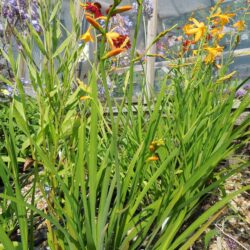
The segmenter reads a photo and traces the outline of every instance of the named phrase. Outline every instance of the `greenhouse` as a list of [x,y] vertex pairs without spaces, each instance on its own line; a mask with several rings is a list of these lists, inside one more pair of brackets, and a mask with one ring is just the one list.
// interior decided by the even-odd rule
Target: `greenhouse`
[[205,250],[231,250],[250,249],[249,233],[250,229],[249,209],[250,173],[250,0],[74,0],[0,0],[0,249],[7,250],[18,249],[85,250],[142,250],[146,249],[167,250],[184,249]]

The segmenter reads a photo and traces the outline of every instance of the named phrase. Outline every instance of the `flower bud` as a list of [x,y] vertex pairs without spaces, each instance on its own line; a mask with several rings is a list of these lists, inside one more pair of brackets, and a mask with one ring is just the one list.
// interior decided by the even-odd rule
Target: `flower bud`
[[86,20],[94,27],[102,33],[104,33],[104,31],[100,24],[94,19],[92,17],[88,16],[86,16]]

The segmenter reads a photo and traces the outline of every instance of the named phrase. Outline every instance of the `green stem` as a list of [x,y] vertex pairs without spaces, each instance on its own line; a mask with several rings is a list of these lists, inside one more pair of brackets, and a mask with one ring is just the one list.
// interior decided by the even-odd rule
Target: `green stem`
[[143,9],[142,3],[139,3],[138,1],[138,11],[136,24],[135,28],[134,37],[131,50],[130,56],[130,60],[129,77],[129,85],[128,102],[128,108],[130,112],[129,113],[133,112],[132,111],[132,103],[133,89],[134,71],[134,58],[137,42],[139,31],[141,19],[142,13],[142,7]]
[[[111,122],[113,139],[112,142],[112,148],[113,156],[115,160],[116,173],[117,193],[117,204],[119,204],[121,195],[120,173],[120,169],[118,161],[117,148],[118,144],[117,143],[117,127],[115,122],[111,99],[109,93],[109,91],[107,81],[107,77],[105,69],[105,60],[101,59],[99,67],[99,69],[101,73],[101,77],[103,82],[103,85],[105,90],[105,94],[107,101]],[[99,55],[102,59],[105,52],[106,37],[106,33],[108,32],[108,26],[111,15],[111,14],[116,7],[114,4],[107,17],[105,28],[105,32],[102,36],[102,40],[100,46],[100,51]]]

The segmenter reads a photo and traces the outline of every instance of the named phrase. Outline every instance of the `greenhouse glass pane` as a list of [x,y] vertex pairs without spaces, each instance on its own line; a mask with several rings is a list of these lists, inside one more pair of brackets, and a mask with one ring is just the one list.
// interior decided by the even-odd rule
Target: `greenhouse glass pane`
[[[217,1],[181,0],[175,1],[168,1],[173,4],[174,2],[176,6],[170,5],[174,8],[172,14],[169,11],[164,14],[160,15],[161,12],[158,14],[163,17],[160,19],[161,31],[167,29],[172,26],[176,24],[178,25],[178,28],[173,30],[164,37],[157,44],[157,54],[161,54],[165,57],[169,56],[168,52],[180,51],[182,45],[182,41],[178,40],[178,37],[183,36],[183,32],[182,28],[188,21],[191,16],[195,18],[200,21],[206,22],[209,11],[211,7],[215,5]],[[228,12],[232,11],[232,12],[236,13],[236,21],[244,18],[246,25],[246,29],[240,33],[240,42],[236,49],[239,50],[244,50],[247,54],[247,50],[250,49],[250,19],[249,15],[243,16],[243,8],[246,7],[246,0],[236,0],[234,1],[225,1],[222,5],[222,10]],[[246,56],[241,56],[240,58],[236,58],[230,68],[238,71],[238,77],[242,79],[248,76],[246,72],[249,72],[249,58]],[[155,72],[155,81],[154,86],[156,91],[160,90],[160,83],[162,82],[163,70],[158,68],[157,68]],[[230,35],[224,37],[221,42],[225,52],[229,50],[231,41]],[[235,28],[232,27],[233,23],[231,22],[226,25],[223,31],[227,33],[235,33]],[[163,61],[165,60],[159,57],[158,56],[157,61]],[[161,6],[162,1],[159,1],[159,10]],[[187,54],[188,56],[192,54]],[[162,13],[164,12],[162,9]]]

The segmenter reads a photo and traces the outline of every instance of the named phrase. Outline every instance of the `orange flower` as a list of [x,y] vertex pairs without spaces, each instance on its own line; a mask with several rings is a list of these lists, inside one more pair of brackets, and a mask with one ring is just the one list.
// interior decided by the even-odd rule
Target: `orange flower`
[[[133,7],[129,5],[125,6],[117,7],[118,8],[114,9],[111,15],[112,16],[116,15],[116,14],[125,12],[131,10]],[[110,6],[110,8],[106,10],[106,14],[108,14],[111,8]]]
[[164,143],[163,139],[159,139],[159,140],[152,141],[149,147],[149,149],[152,153],[153,152],[158,148],[159,148],[159,147],[164,145]]
[[243,31],[245,29],[246,25],[245,26],[245,21],[239,20],[241,21],[237,21],[233,26],[233,27],[237,28],[238,31]]
[[221,55],[222,51],[223,53],[223,48],[225,48],[218,45],[215,47],[207,47],[207,46],[203,48],[208,52],[208,53],[205,59],[206,64],[211,63],[213,63],[216,57]]
[[115,10],[116,13],[120,13],[128,11],[132,9],[133,7],[131,5],[127,5],[125,6],[117,7]]
[[150,144],[149,149],[152,153],[153,152],[156,150],[156,146],[154,144]]
[[189,50],[191,45],[195,43],[194,41],[188,40],[184,40],[182,44],[182,52],[185,52]]
[[94,27],[102,33],[104,33],[104,31],[100,24],[94,19],[92,17],[88,16],[86,16],[86,20]]
[[204,23],[203,22],[199,22],[194,18],[190,18],[190,21],[194,23],[192,24],[188,24],[184,26],[183,30],[186,35],[193,35],[195,36],[194,39],[195,42],[199,41],[204,35],[206,30],[206,27]]
[[115,56],[123,52],[124,51],[126,50],[122,48],[117,48],[115,49],[114,49],[106,53],[105,56],[104,56],[100,59],[104,60],[109,58],[113,56]]
[[116,32],[107,32],[106,35],[106,37],[112,49],[119,48],[124,48],[129,49],[131,46],[129,38],[127,35],[122,35]]
[[94,18],[98,18],[102,16],[103,16],[101,10],[101,4],[96,2],[97,3],[93,3],[87,2],[86,4],[80,3],[80,5],[85,11],[86,9],[87,14],[90,14],[94,16]]
[[94,42],[94,39],[90,31],[91,31],[91,27],[90,25],[88,29],[80,38],[82,41],[83,39],[85,43],[90,42]]
[[152,156],[148,158],[147,157],[147,162],[154,161],[158,161],[159,159],[160,158],[156,155],[154,155]]
[[221,24],[223,26],[230,22],[230,18],[231,20],[233,16],[234,18],[235,14],[233,13],[222,13],[222,12],[221,8],[218,8],[215,14],[212,15],[211,18],[217,18],[214,21],[215,24]]

